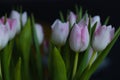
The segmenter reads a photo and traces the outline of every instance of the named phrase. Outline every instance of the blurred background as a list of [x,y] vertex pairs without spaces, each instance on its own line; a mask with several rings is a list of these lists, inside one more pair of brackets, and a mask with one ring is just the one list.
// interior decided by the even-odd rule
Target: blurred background
[[[33,13],[35,17],[35,20],[39,23],[41,23],[44,27],[44,25],[48,27],[46,28],[50,28],[50,26],[54,21],[55,19],[59,18],[59,11],[62,11],[65,17],[68,9],[74,11],[75,13],[75,5],[81,6],[83,9],[83,11],[87,10],[89,14],[93,15],[92,16],[96,15],[100,15],[102,23],[103,22],[104,22],[108,15],[109,17],[110,15],[110,19],[109,24],[111,24],[117,29],[120,25],[120,5],[119,0],[0,0],[0,17],[1,17],[6,14],[4,13],[10,14],[10,13],[12,9],[16,9],[16,7],[22,7],[23,11],[27,11],[29,16],[30,16],[31,13]],[[101,65],[100,67],[96,72],[91,78],[91,80],[120,80],[120,46],[120,38],[119,38],[116,43],[113,47],[109,54],[105,60]],[[45,31],[46,34],[49,31]]]

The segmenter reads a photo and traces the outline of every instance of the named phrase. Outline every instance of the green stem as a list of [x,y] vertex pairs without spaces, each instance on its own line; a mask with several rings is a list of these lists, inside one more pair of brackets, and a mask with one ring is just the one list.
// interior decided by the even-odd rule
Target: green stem
[[90,68],[93,63],[97,54],[97,53],[98,52],[94,51],[90,59],[89,64],[89,66]]
[[78,60],[79,53],[76,53],[75,55],[74,64],[72,76],[72,78],[73,80],[76,73],[77,68]]

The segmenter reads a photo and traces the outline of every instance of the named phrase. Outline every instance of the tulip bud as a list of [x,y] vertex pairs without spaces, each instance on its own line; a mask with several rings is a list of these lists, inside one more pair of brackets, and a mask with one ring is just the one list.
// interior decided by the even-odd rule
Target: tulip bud
[[82,25],[82,23],[80,26],[76,24],[73,26],[72,32],[71,30],[69,42],[70,42],[70,47],[73,51],[77,52],[84,51],[86,49],[87,49],[89,42],[89,34],[88,29],[86,25]]
[[20,23],[20,16],[19,12],[18,12],[14,10],[11,12],[10,18],[12,19],[16,19],[16,24],[17,28],[16,29],[17,33],[19,33],[21,28]]
[[4,48],[7,44],[9,39],[8,33],[8,29],[7,28],[4,24],[0,23],[0,50]]
[[39,24],[35,24],[35,28],[38,41],[39,44],[42,44],[44,36],[43,30],[41,25]]
[[97,27],[99,28],[95,31],[92,42],[92,48],[93,46],[94,50],[99,51],[101,51],[106,48],[106,46],[110,43],[113,38],[114,34],[114,27],[113,29],[111,25],[107,26],[103,25],[105,26],[99,27]]
[[76,19],[77,19],[76,15],[72,12],[70,12],[68,18],[68,20],[70,23],[72,27],[75,22],[76,24]]
[[52,37],[51,37],[53,42],[57,45],[64,45],[67,39],[69,32],[69,23],[68,22],[64,23],[63,23],[59,20],[57,19],[53,24],[51,27],[52,29]]

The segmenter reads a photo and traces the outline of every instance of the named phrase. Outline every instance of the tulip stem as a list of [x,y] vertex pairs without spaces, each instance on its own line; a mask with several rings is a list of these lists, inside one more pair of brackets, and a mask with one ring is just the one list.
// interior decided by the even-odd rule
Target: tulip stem
[[79,53],[76,53],[75,56],[74,63],[72,76],[72,80],[73,80],[76,73],[77,68],[78,60]]
[[90,59],[89,64],[89,66],[90,68],[95,59],[95,56],[98,54],[96,53],[98,52],[94,51]]

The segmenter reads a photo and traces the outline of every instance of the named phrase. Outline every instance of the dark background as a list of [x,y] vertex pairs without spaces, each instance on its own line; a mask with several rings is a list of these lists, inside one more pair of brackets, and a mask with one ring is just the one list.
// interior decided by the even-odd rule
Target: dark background
[[[8,13],[9,14],[11,10],[18,6],[22,6],[23,10],[28,12],[28,14],[33,13],[35,17],[36,21],[40,21],[45,22],[49,24],[52,24],[56,18],[59,18],[59,11],[61,10],[64,14],[64,15],[66,14],[68,9],[75,11],[75,7],[76,3],[77,5],[82,7],[84,11],[87,10],[92,16],[96,15],[100,15],[101,17],[102,22],[104,22],[106,17],[109,16],[110,16],[110,19],[109,24],[111,24],[117,29],[120,25],[120,4],[119,0],[77,0],[79,1],[75,0],[0,0],[0,17],[1,17],[6,13]],[[119,38],[115,45],[114,45],[107,58],[107,62],[109,62],[104,64],[106,64],[105,67],[104,67],[98,71],[92,76],[91,80],[120,80],[120,38]]]

